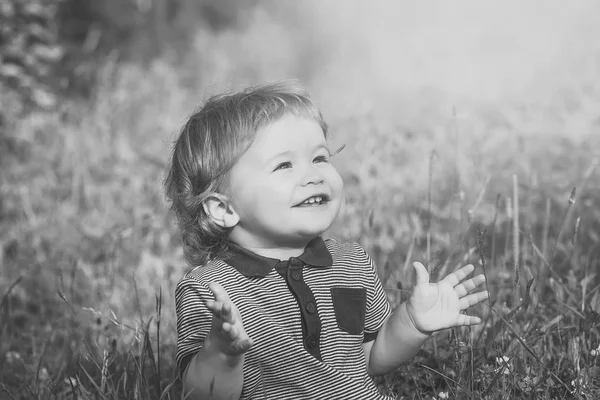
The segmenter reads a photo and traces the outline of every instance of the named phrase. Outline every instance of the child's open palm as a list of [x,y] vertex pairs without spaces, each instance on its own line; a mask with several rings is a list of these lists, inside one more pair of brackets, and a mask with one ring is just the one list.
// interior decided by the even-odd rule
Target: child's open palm
[[224,288],[219,283],[210,283],[209,288],[213,293],[215,297],[214,301],[210,300],[206,302],[208,308],[213,315],[211,329],[208,339],[214,345],[223,353],[232,356],[240,355],[244,353],[252,347],[253,342],[246,333],[242,323],[241,317],[237,308],[230,299]]
[[460,312],[488,298],[488,291],[483,291],[469,294],[485,282],[485,275],[479,275],[461,283],[461,281],[474,271],[474,267],[470,265],[465,266],[447,276],[437,283],[430,283],[428,271],[420,262],[413,263],[416,274],[416,283],[407,304],[407,311],[417,329],[422,332],[429,333],[450,327],[480,324],[480,318],[463,314]]

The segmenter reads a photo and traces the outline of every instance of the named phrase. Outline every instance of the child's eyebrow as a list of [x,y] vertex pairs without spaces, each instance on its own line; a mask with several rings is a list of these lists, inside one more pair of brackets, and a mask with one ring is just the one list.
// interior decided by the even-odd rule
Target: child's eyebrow
[[281,152],[274,155],[266,158],[264,164],[265,167],[269,167],[274,161],[283,158],[288,157],[293,153],[290,151],[283,151],[285,152]]
[[[293,154],[293,152],[291,151],[283,151],[285,152],[278,153],[268,158],[266,163],[268,164],[274,160],[285,156],[289,156]],[[319,144],[313,148],[313,151],[315,151],[323,149],[330,153],[330,150],[327,144]]]
[[328,152],[330,152],[330,150],[328,146],[326,145],[328,144],[321,144],[317,146],[316,145],[315,150],[325,149],[323,150],[326,150]]
[[290,151],[283,151],[285,152],[278,153],[268,158],[267,162],[270,162],[276,159],[280,158],[284,156],[288,156],[292,154],[292,152]]

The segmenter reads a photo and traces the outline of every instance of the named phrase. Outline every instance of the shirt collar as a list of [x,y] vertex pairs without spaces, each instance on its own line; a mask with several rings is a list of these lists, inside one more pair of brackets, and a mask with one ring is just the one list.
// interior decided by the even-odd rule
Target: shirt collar
[[[270,258],[259,255],[241,247],[232,242],[230,246],[230,256],[223,260],[233,267],[246,277],[264,277],[282,261],[278,259]],[[315,267],[327,267],[333,265],[333,260],[332,256],[328,250],[324,240],[319,236],[309,242],[302,255],[296,257],[305,264]]]

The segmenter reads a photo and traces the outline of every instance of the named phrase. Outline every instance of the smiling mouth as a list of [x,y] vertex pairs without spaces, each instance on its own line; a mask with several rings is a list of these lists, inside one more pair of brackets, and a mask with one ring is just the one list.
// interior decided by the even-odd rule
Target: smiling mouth
[[295,207],[305,207],[316,206],[324,204],[328,202],[329,201],[329,197],[325,195],[317,195],[308,198],[302,202],[296,205]]

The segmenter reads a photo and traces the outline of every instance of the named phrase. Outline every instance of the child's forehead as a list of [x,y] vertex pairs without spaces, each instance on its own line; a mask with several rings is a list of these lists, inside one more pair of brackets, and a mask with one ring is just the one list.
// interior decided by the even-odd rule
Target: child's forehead
[[307,120],[297,125],[283,124],[271,126],[264,130],[258,132],[255,141],[257,146],[267,151],[275,151],[285,149],[291,151],[298,151],[327,145],[326,137],[319,125],[313,121]]
[[257,130],[257,137],[261,137],[266,141],[284,141],[288,139],[294,139],[300,142],[321,141],[326,141],[326,136],[319,122],[309,117],[290,114],[269,122]]

